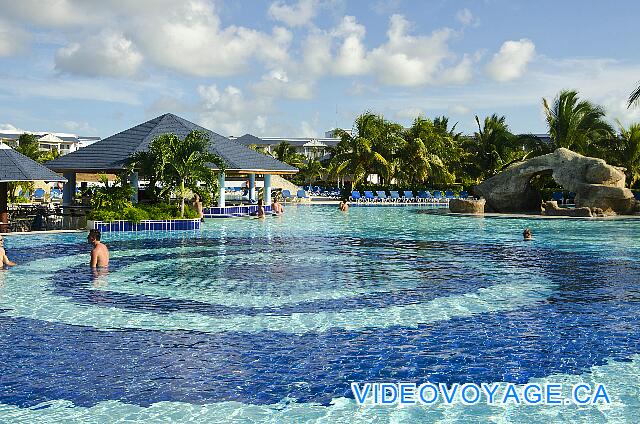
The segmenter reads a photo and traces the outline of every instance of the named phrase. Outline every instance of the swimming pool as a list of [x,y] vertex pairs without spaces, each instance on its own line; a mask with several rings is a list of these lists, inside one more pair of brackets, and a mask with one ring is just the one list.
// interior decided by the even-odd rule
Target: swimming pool
[[[87,234],[24,235],[5,238],[10,257],[21,265],[0,274],[0,422],[111,422],[118,419],[145,422],[167,420],[205,422],[414,422],[453,421],[538,422],[543,421],[634,422],[639,409],[640,353],[640,220],[522,219],[452,216],[427,207],[353,208],[345,215],[332,206],[288,206],[286,216],[264,220],[242,219],[208,221],[202,231],[106,234],[104,240],[113,254],[109,274],[94,275],[88,268]],[[402,381],[427,382],[441,383],[542,382],[595,382],[606,384],[612,404],[592,406],[472,406],[358,407],[352,397],[350,382]],[[520,232],[527,226],[533,229],[535,241],[523,243]]]

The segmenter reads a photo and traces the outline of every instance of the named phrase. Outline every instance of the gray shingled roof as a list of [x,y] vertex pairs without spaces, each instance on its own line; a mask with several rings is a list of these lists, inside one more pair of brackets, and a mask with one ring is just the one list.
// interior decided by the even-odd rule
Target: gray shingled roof
[[235,141],[241,144],[246,146],[253,145],[268,145],[273,144],[273,142],[267,141],[266,141],[251,134],[246,134],[234,140]]
[[[193,130],[201,131],[209,136],[211,143],[211,152],[216,154],[224,160],[228,171],[255,171],[259,173],[293,173],[298,172],[296,168],[248,148],[238,143],[189,121],[172,114],[165,114],[151,120],[99,141],[76,151],[60,157],[45,164],[50,168],[57,171],[72,171],[83,172],[116,171],[124,169],[126,161],[131,154],[138,151],[145,151],[153,140],[161,134],[172,133],[181,138],[185,137]],[[212,169],[218,169],[213,164]]]
[[37,180],[66,182],[67,180],[44,166],[36,162],[6,145],[0,142],[0,182],[25,181],[37,181]]

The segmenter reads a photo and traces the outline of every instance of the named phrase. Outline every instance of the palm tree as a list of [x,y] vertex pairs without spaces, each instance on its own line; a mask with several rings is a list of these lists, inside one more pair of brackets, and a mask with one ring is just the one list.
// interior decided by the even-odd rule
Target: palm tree
[[33,134],[24,133],[19,136],[18,141],[18,146],[14,149],[19,152],[33,160],[39,161],[43,153],[39,149],[39,144],[37,136]]
[[526,157],[527,153],[526,146],[529,135],[519,136],[512,134],[506,122],[505,116],[500,116],[494,114],[485,118],[481,126],[478,116],[475,117],[478,128],[473,137],[465,142],[465,146],[470,160],[470,175],[475,176],[477,179],[491,177],[507,166]]
[[425,181],[429,178],[435,183],[442,184],[452,183],[455,179],[439,156],[431,152],[421,138],[408,138],[405,143],[399,154],[400,158],[400,165],[398,175],[400,181],[407,184],[414,186]]
[[628,101],[628,107],[630,108],[633,104],[638,105],[640,102],[640,83],[637,88],[630,94]]
[[417,117],[411,127],[405,131],[403,142],[398,154],[399,158],[398,176],[401,181],[414,185],[430,178],[435,183],[452,183],[455,179],[454,175],[449,171],[446,161],[453,161],[457,156],[458,147],[447,129],[448,123],[448,118],[437,118],[437,122],[423,117]]
[[356,187],[361,180],[366,180],[369,175],[373,173],[388,177],[390,173],[390,161],[381,153],[383,149],[389,158],[393,153],[391,140],[395,140],[394,128],[384,128],[384,120],[380,117],[369,112],[366,112],[355,119],[353,134],[341,129],[336,129],[334,133],[341,139],[334,150],[334,154],[329,167],[330,172],[339,177],[346,175],[352,175],[352,187]]
[[311,160],[301,169],[301,173],[303,174],[305,179],[308,183],[310,185],[318,179],[322,178],[326,171],[322,164],[319,160]]
[[164,183],[166,188],[176,190],[180,198],[180,217],[184,216],[186,189],[196,189],[199,182],[204,183],[209,186],[215,184],[216,176],[208,164],[215,164],[219,169],[224,170],[224,161],[218,156],[209,151],[210,141],[204,132],[192,131],[183,140],[174,134],[163,134],[152,141],[149,151],[157,158],[161,158],[155,165],[156,178]]
[[274,148],[272,155],[277,159],[282,162],[286,163],[300,169],[304,164],[305,158],[303,154],[297,153],[295,147],[290,144],[286,142],[282,142]]
[[619,160],[617,162],[624,167],[628,182],[630,187],[634,187],[636,183],[640,180],[640,123],[636,123],[629,126],[626,130],[618,120],[620,134],[617,140],[618,145],[616,150]]
[[558,95],[551,106],[543,97],[543,105],[551,139],[556,148],[561,147],[570,149],[582,154],[589,155],[592,151],[591,145],[604,138],[612,137],[614,131],[610,124],[606,123],[604,110],[599,106],[585,100],[580,100],[576,91],[568,90],[563,90]]

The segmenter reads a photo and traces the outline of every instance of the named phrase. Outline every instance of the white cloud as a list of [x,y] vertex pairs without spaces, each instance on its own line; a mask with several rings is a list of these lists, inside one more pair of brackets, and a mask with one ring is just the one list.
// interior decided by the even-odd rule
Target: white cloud
[[464,26],[479,26],[479,19],[477,19],[467,7],[458,11],[456,15],[456,19]]
[[105,81],[90,79],[73,79],[47,78],[43,79],[33,78],[6,78],[0,77],[0,93],[4,92],[16,97],[28,97],[62,99],[71,99],[101,101],[126,104],[138,107],[141,103],[138,93],[144,90],[148,90],[150,86],[138,84],[130,85],[126,84],[117,87]]
[[408,107],[396,111],[394,115],[397,119],[413,120],[419,116],[426,114],[423,109],[419,107]]
[[454,66],[445,70],[442,74],[440,81],[446,84],[464,84],[468,82],[472,79],[473,73],[473,61],[470,55],[465,54],[460,62]]
[[96,36],[90,37],[81,43],[73,43],[58,50],[55,56],[56,70],[73,74],[91,76],[130,77],[136,74],[143,60],[142,56],[130,40],[125,38],[123,34],[111,31],[104,31]]
[[284,70],[272,70],[271,72],[263,76],[261,80],[252,87],[254,91],[257,95],[269,97],[283,97],[293,99],[308,99],[312,97],[313,85],[313,81],[294,81],[290,80],[287,74]]
[[470,109],[467,107],[463,105],[453,105],[448,108],[448,109],[451,113],[461,115],[465,115],[470,113]]
[[20,129],[11,124],[7,123],[4,124],[0,124],[0,131],[12,131],[10,132],[19,131],[24,131]]
[[146,16],[137,21],[134,39],[139,48],[156,64],[187,74],[205,77],[234,75],[247,71],[252,58],[259,58],[269,66],[288,60],[288,48],[293,35],[285,28],[276,28],[269,34],[238,26],[222,27],[220,20],[210,4],[199,1],[176,4],[171,13],[150,18]]
[[316,130],[315,125],[317,125],[317,122],[313,124],[308,122],[309,121],[303,121],[301,122],[300,133],[300,137],[303,137],[316,138],[319,136],[319,132]]
[[496,81],[504,82],[514,80],[520,78],[524,73],[530,61],[534,58],[535,52],[535,44],[530,40],[524,38],[517,41],[507,41],[503,43],[499,51],[493,57],[491,61],[486,68],[488,75]]
[[68,130],[76,133],[80,132],[86,134],[94,134],[98,131],[87,122],[80,122],[69,120],[62,122],[63,127]]
[[448,42],[454,34],[452,30],[445,28],[434,31],[430,36],[413,36],[408,34],[409,23],[402,15],[393,15],[390,20],[390,26],[387,32],[388,41],[379,47],[372,50],[369,56],[375,75],[378,81],[388,85],[415,86],[433,83],[436,79],[438,72],[442,70],[443,62],[452,56],[448,48]]
[[5,16],[30,22],[43,27],[58,27],[81,26],[89,24],[94,24],[98,21],[103,21],[102,16],[98,11],[101,2],[90,2],[79,0],[49,0],[45,1],[37,0],[0,0],[0,8]]
[[366,31],[365,27],[357,22],[355,17],[351,16],[345,16],[339,26],[333,32],[334,36],[344,38],[340,47],[333,67],[334,73],[338,75],[360,75],[368,72],[370,68],[369,62],[366,56],[367,54],[363,41]]
[[280,21],[291,27],[303,26],[311,22],[311,21],[316,15],[318,7],[318,0],[299,0],[297,4],[293,5],[289,5],[281,0],[277,0],[271,4],[268,10],[269,16],[278,21]]
[[221,131],[223,135],[239,136],[248,132],[261,135],[267,127],[267,115],[274,110],[269,100],[258,98],[247,99],[239,88],[229,85],[222,91],[214,84],[209,86],[202,85],[197,88],[201,101],[200,120],[205,127]]
[[21,53],[26,50],[30,40],[30,34],[10,23],[0,19],[0,57],[6,57]]

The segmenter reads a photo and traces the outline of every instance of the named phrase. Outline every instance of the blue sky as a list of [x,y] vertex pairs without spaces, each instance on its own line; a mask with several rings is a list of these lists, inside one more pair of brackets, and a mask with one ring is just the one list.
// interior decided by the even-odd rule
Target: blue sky
[[553,98],[562,88],[578,90],[582,96],[604,106],[611,120],[620,119],[624,124],[640,121],[640,108],[626,109],[626,98],[640,79],[640,55],[637,19],[640,14],[639,1],[598,2],[570,1],[414,1],[278,0],[274,1],[76,0],[0,0],[0,128],[68,132],[105,137],[166,112],[173,112],[224,135],[319,136],[335,126],[349,128],[357,115],[369,109],[408,126],[419,113],[431,117],[446,114],[464,132],[474,131],[474,115],[503,114],[514,132],[546,132],[541,107],[541,97]]

